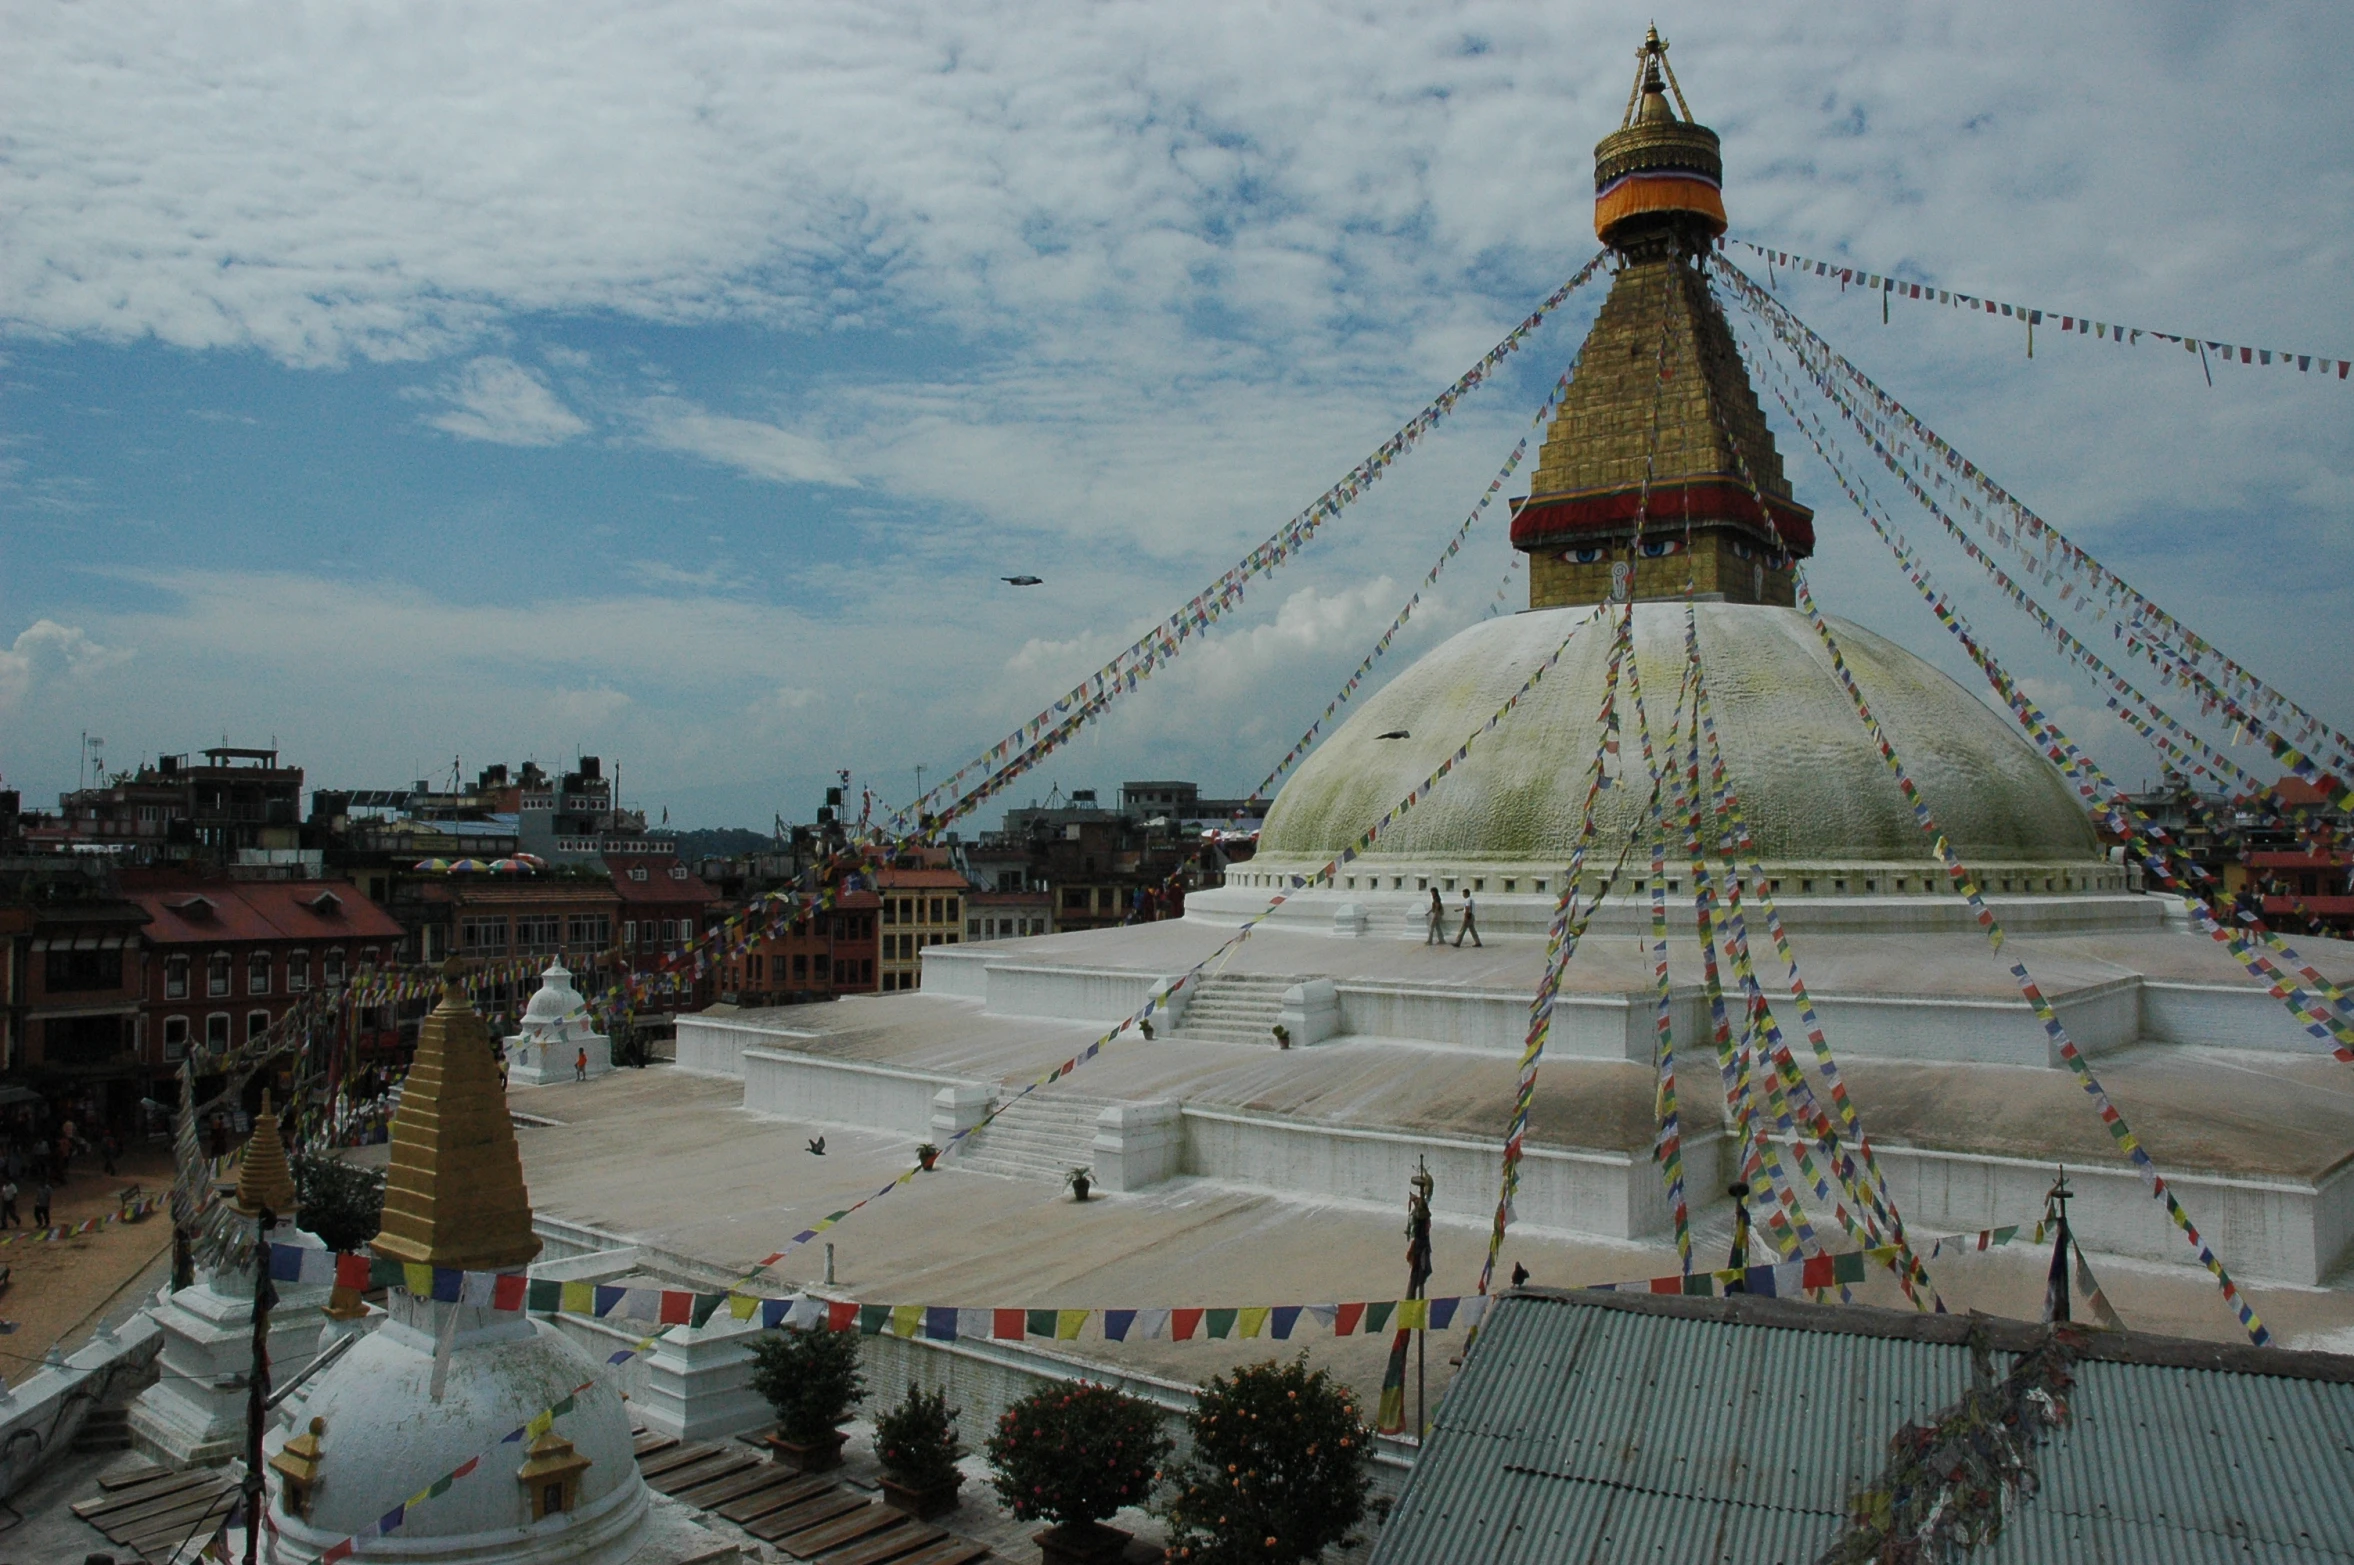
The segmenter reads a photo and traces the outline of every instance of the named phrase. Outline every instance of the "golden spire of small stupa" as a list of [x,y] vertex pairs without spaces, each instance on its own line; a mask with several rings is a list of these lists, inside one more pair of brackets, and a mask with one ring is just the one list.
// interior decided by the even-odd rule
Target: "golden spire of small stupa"
[[468,1270],[514,1269],[526,1264],[540,1251],[517,1148],[486,1025],[463,996],[458,980],[464,966],[454,957],[443,968],[443,999],[421,1026],[418,1046],[391,1129],[391,1152],[381,1230],[371,1245],[378,1255],[397,1261]]
[[241,1214],[252,1218],[267,1208],[277,1219],[290,1220],[296,1215],[298,1199],[269,1092],[265,1089],[251,1132],[232,1205]]

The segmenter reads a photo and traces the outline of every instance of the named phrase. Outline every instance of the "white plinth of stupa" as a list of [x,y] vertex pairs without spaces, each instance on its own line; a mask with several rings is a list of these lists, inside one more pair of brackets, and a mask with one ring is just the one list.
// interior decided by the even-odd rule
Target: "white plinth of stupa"
[[558,958],[551,961],[522,1019],[520,1031],[506,1038],[509,1083],[519,1085],[538,1085],[599,1077],[613,1070],[610,1040],[596,1028],[572,982],[572,976]]
[[[147,1312],[165,1335],[158,1362],[161,1377],[134,1400],[129,1417],[135,1447],[143,1454],[176,1469],[231,1459],[245,1450],[249,1388],[253,1357],[253,1276],[204,1273],[190,1287],[162,1293]],[[267,1345],[273,1381],[283,1385],[309,1365],[321,1348],[331,1286],[273,1283],[278,1300],[270,1316]],[[315,1235],[282,1222],[271,1231],[272,1242],[312,1249],[324,1248]]]

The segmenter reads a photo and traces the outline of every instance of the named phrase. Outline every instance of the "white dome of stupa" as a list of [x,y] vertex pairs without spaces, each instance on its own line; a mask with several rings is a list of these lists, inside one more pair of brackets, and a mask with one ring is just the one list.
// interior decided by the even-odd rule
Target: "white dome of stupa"
[[[1341,851],[1426,778],[1510,696],[1580,621],[1586,621],[1558,662],[1441,786],[1355,860],[1355,867],[1385,871],[1434,864],[1559,870],[1574,846],[1607,678],[1612,623],[1589,608],[1554,608],[1486,620],[1461,631],[1373,695],[1304,762],[1270,807],[1250,873],[1310,872]],[[1825,647],[1799,610],[1705,601],[1693,607],[1715,730],[1729,777],[1769,871],[1933,870],[1933,851],[1836,677]],[[1956,851],[1977,869],[2028,865],[2082,891],[2109,869],[2083,809],[2056,771],[1995,711],[1922,659],[1857,625],[1829,619],[1850,670]],[[1636,604],[1634,643],[1655,754],[1689,759],[1672,730],[1685,655],[1685,606],[1665,601]],[[1599,797],[1597,850],[1608,863],[1649,801],[1639,731],[1623,679],[1621,781]]]
[[541,975],[540,986],[527,1005],[523,1020],[527,1028],[534,1023],[549,1026],[579,1014],[584,1008],[584,1003],[572,984],[572,975],[558,958],[552,959]]

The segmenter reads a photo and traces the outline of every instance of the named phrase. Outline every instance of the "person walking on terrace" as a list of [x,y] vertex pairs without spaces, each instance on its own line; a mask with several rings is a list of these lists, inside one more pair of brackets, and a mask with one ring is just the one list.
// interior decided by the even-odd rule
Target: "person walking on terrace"
[[1468,886],[1464,889],[1460,926],[1454,942],[1455,947],[1460,948],[1465,936],[1470,936],[1476,948],[1484,948],[1484,942],[1480,939],[1475,920],[1475,906],[1471,890]]
[[1434,885],[1430,890],[1430,903],[1427,913],[1427,926],[1426,945],[1436,945],[1445,943],[1445,915],[1443,902],[1439,891]]

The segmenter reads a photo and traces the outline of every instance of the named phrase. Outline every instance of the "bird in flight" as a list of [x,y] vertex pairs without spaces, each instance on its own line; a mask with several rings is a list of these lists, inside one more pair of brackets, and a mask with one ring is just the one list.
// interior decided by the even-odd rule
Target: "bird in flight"
[[1381,733],[1375,737],[1379,740],[1399,740],[1411,738],[1410,732],[1404,728]]
[[822,1156],[826,1154],[826,1138],[822,1135],[807,1142],[807,1149],[811,1154]]
[[1043,578],[1035,575],[1025,574],[1000,577],[1001,580],[1018,587],[1027,587],[1043,584]]

